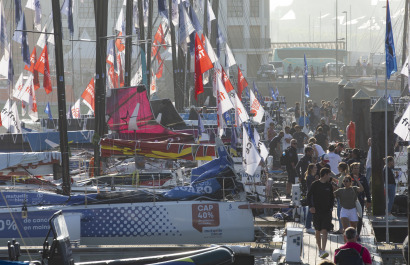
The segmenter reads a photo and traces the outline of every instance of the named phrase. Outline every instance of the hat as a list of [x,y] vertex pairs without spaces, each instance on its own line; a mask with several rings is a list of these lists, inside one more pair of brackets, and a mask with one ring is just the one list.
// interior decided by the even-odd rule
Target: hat
[[330,157],[326,154],[324,154],[321,156],[321,160],[327,163],[330,161],[329,158]]

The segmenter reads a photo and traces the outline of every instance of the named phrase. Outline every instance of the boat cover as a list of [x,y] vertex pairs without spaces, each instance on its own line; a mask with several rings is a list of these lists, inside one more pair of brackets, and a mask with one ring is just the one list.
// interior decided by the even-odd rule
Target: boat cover
[[0,153],[0,170],[7,169],[7,168],[23,166],[31,164],[36,164],[61,163],[61,152],[16,152],[14,153]]
[[[34,152],[38,152],[42,151],[51,150],[53,147],[49,144],[50,142],[59,145],[60,143],[60,132],[42,132],[44,133],[37,132],[28,133],[24,134],[24,140],[29,143],[32,151]],[[82,131],[68,131],[67,134],[69,144],[91,144],[94,133],[94,130],[84,130]]]

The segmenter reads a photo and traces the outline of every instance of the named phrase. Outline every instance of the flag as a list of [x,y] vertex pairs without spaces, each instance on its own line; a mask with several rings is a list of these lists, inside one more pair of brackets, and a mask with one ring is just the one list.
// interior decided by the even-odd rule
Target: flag
[[171,18],[172,22],[173,23],[175,27],[177,27],[179,23],[179,13],[178,6],[179,0],[172,0],[171,12],[172,16]]
[[236,128],[232,128],[231,131],[231,142],[230,149],[231,153],[235,154],[236,157],[237,155],[237,150],[238,138],[236,130]]
[[249,85],[248,84],[239,67],[238,65],[238,86],[237,84],[238,90],[238,96],[240,100],[242,98],[242,94],[244,89],[245,88]]
[[305,95],[306,97],[310,97],[310,94],[308,80],[308,68],[307,63],[306,56],[304,53],[304,83]]
[[236,62],[232,52],[231,49],[230,49],[228,44],[226,42],[226,59],[225,64],[227,68],[228,68],[236,64]]
[[33,75],[31,74],[29,78],[27,80],[22,90],[23,93],[21,97],[21,102],[22,100],[24,111],[27,105],[29,109],[28,113],[30,117],[33,121],[37,121],[38,119],[38,112],[35,94],[35,91],[33,81]]
[[30,58],[28,42],[26,28],[25,17],[24,13],[20,16],[20,20],[14,33],[13,40],[21,44],[21,53],[23,60],[26,65],[30,65]]
[[124,20],[123,9],[121,6],[121,9],[120,14],[119,14],[116,22],[115,29],[116,31],[121,32],[123,31],[124,24]]
[[167,49],[165,38],[165,37],[163,29],[162,24],[160,23],[157,31],[155,35],[154,36],[154,43],[158,45],[161,44],[164,49]]
[[222,73],[223,83],[227,92],[232,92],[230,91],[234,90],[232,83],[230,81],[229,77],[226,73],[223,67],[222,68]]
[[118,37],[117,39],[116,37],[115,44],[119,52],[121,52],[125,50],[125,47],[124,40],[125,39],[121,38],[122,34],[122,32],[119,32]]
[[73,37],[74,32],[73,17],[73,12],[72,14],[73,6],[73,0],[65,0],[61,9],[61,13],[66,15],[68,18],[68,29],[69,27],[71,37]]
[[208,36],[211,36],[211,29],[212,29],[211,25],[211,21],[216,19],[216,17],[208,0],[206,0],[206,4],[208,5],[207,8],[207,22],[208,32]]
[[95,89],[94,78],[91,79],[91,80],[84,91],[81,96],[83,98],[83,102],[88,108],[94,112],[95,110]]
[[257,98],[255,96],[252,90],[250,90],[250,113],[253,114],[252,120],[257,123],[260,124],[264,115],[264,110]]
[[248,113],[243,105],[236,92],[234,91],[233,91],[229,93],[230,97],[235,109],[235,122],[236,126],[241,126],[243,122],[247,122],[249,119]]
[[8,49],[9,44],[7,32],[6,22],[4,14],[4,11],[3,6],[1,1],[0,4],[0,53],[2,53],[6,51],[6,49]]
[[38,71],[34,69],[37,61],[36,56],[36,48],[35,46],[30,57],[30,66],[26,65],[25,65],[24,69],[33,73],[33,78],[34,88],[36,91],[39,87],[40,89],[39,76]]
[[178,42],[180,46],[185,53],[187,52],[187,45],[190,41],[190,37],[189,39],[190,34],[194,32],[195,30],[187,13],[185,8],[183,4],[179,5],[179,27]]
[[156,75],[155,74],[151,74],[150,92],[150,95],[154,95],[152,94],[157,93]]
[[107,47],[107,55],[106,62],[111,65],[113,66],[114,65],[115,51],[114,45],[115,41],[114,39],[110,41],[109,40]]
[[387,100],[389,104],[393,104],[393,101],[391,96],[389,93],[388,98]]
[[247,88],[245,88],[245,92],[247,97],[250,98],[250,96],[249,89]]
[[270,87],[269,85],[269,89],[271,94],[272,99],[276,101],[277,99],[276,93],[275,92],[273,88],[274,87]]
[[4,126],[7,130],[7,132],[14,133],[20,133],[22,132],[16,102],[12,103],[12,102],[9,98],[1,112],[1,118],[2,126]]
[[21,98],[23,87],[23,73],[21,73],[17,81],[13,90],[13,97],[17,99],[21,100]]
[[40,0],[28,0],[26,6],[26,8],[30,9],[35,11],[34,22],[35,27],[39,32],[41,29],[41,19],[42,15],[41,10]]
[[72,105],[70,104],[69,108],[66,114],[66,118],[69,119],[73,119],[72,110]]
[[21,0],[16,0],[14,1],[15,3],[15,23],[18,24],[21,19],[21,16],[23,12],[22,11]]
[[[199,21],[194,8],[190,6],[189,11],[189,16],[192,22],[192,24],[196,32],[199,32],[203,30],[203,29]],[[194,55],[195,49],[195,37],[196,33],[195,32],[190,34],[190,51],[191,55]],[[212,61],[212,58],[211,59]]]
[[156,78],[160,79],[162,77],[163,73],[164,60],[163,60],[159,54],[158,55],[157,59],[158,59],[159,66],[156,73]]
[[221,79],[219,78],[218,77],[217,84],[217,115],[218,133],[218,137],[222,137],[226,123],[224,117],[223,118],[224,113],[228,111],[233,108],[233,106],[228,94],[226,91]]
[[50,73],[49,66],[48,56],[47,45],[45,45],[43,50],[38,61],[37,62],[34,68],[36,70],[44,75],[43,84],[43,86],[47,94],[50,94],[48,93],[52,92],[52,86]]
[[393,132],[405,141],[408,141],[409,139],[410,125],[410,103],[407,107],[406,111],[404,112],[402,118],[401,116],[400,122],[398,122]]
[[209,40],[206,36],[204,36],[205,40],[205,49],[208,54],[210,58],[212,63],[215,63],[218,59]]
[[217,55],[219,59],[220,58],[220,54],[221,48],[220,50],[221,45],[225,42],[225,40],[223,36],[222,31],[219,26],[219,23],[217,27],[218,31],[217,42],[217,48],[216,46],[217,51]]
[[397,66],[395,50],[394,43],[392,27],[390,13],[389,4],[388,0],[387,0],[386,17],[386,29],[385,42],[386,64],[386,75],[387,79],[390,79],[391,74],[397,72]]
[[259,92],[258,90],[255,82],[253,82],[253,89],[256,94],[256,96],[258,100],[261,104],[264,104],[264,100],[262,96]]
[[72,118],[75,119],[79,119],[80,117],[80,99],[78,99],[75,103],[73,107],[71,109]]
[[261,160],[261,158],[255,146],[252,142],[248,133],[248,131],[245,124],[243,124],[243,142],[242,161],[243,167],[248,175],[253,176]]
[[166,0],[158,0],[158,13],[165,18],[168,19],[168,12],[166,8]]
[[253,132],[255,142],[257,147],[258,147],[260,151],[260,155],[263,160],[264,161],[265,161],[269,154],[269,152],[265,145],[261,140],[261,137],[255,127],[254,130],[254,134]]
[[[13,82],[14,78],[14,69],[12,57],[12,52],[9,53],[8,62],[8,83],[9,87]],[[11,51],[11,43],[9,43],[9,51]]]
[[36,44],[43,49],[46,44],[46,38],[47,38],[46,34],[45,34],[47,30],[46,29],[46,25],[45,25],[42,30],[42,33],[40,35],[38,40]]
[[204,92],[203,87],[202,74],[207,71],[213,67],[212,63],[201,42],[198,35],[196,33],[195,42],[195,97],[196,101],[197,99],[198,94],[200,94]]
[[48,101],[44,111],[48,116],[49,119],[53,119],[50,106],[50,105]]

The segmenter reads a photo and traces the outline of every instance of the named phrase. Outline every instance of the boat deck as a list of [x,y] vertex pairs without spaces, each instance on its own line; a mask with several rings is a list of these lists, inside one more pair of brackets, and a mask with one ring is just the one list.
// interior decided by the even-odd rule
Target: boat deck
[[[303,228],[304,231],[303,236],[303,245],[301,258],[302,260],[302,264],[311,264],[309,265],[319,264],[323,260],[318,255],[318,249],[316,243],[315,235],[307,233],[305,228],[303,224],[293,222],[289,222],[286,224],[286,228],[294,227]],[[360,235],[361,241],[360,243],[368,249],[372,257],[373,262],[371,263],[377,265],[382,264],[382,259],[377,247],[375,235],[369,218],[366,214],[363,219],[363,227]],[[333,261],[334,257],[335,249],[343,245],[344,243],[343,235],[329,233],[326,247],[326,251],[330,254],[326,259]],[[336,231],[338,228],[337,212],[335,207],[333,214],[333,218],[332,222],[334,226]],[[284,256],[282,258],[279,264],[287,264]],[[283,249],[286,249],[285,244],[283,244]],[[285,236],[284,240],[287,238]]]

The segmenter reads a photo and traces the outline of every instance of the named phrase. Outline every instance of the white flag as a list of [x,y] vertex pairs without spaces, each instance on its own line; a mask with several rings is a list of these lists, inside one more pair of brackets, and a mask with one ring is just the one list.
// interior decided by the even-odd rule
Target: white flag
[[245,122],[249,120],[249,117],[247,112],[245,108],[237,95],[236,91],[232,90],[229,94],[231,98],[231,101],[234,103],[235,107],[235,123],[237,126],[241,126],[243,122]]
[[228,94],[226,91],[224,86],[220,78],[218,78],[217,83],[217,112],[218,132],[218,137],[222,137],[225,128],[227,127],[224,119],[223,114],[233,108],[233,106]]
[[218,60],[217,60],[214,65],[213,78],[213,96],[216,97],[217,95],[217,89],[218,85],[217,80],[223,79],[222,78],[222,67]]
[[255,142],[260,150],[260,155],[263,159],[265,161],[269,154],[269,152],[265,145],[261,140],[261,137],[255,127],[254,130],[254,136]]
[[123,30],[124,17],[123,14],[123,9],[122,7],[116,23],[115,30],[119,31],[120,32],[124,31]]
[[227,68],[228,68],[236,64],[237,64],[232,52],[231,49],[230,49],[228,44],[226,42],[226,64]]
[[28,113],[30,117],[33,121],[37,121],[38,119],[38,112],[35,94],[35,92],[33,80],[33,76],[31,73],[23,88],[23,93],[21,98],[23,106],[24,112],[26,112],[26,108],[28,107]]
[[251,176],[254,174],[261,160],[261,158],[256,148],[252,142],[249,136],[245,125],[243,125],[243,144],[242,159],[243,159],[242,163],[246,173]]
[[210,4],[208,0],[206,2],[206,3],[208,6],[207,11],[208,9],[207,20],[208,32],[208,36],[211,36],[211,29],[212,29],[211,25],[211,21],[216,19],[216,17]]
[[217,55],[216,55],[210,42],[208,38],[205,35],[205,49],[208,54],[208,56],[209,56],[212,63],[214,64],[218,59]]
[[406,60],[402,67],[401,74],[406,75],[404,76],[409,76],[409,67],[408,63],[410,55],[409,56]]
[[179,15],[178,4],[179,0],[172,0],[172,19],[171,17],[172,22],[176,28],[179,24]]
[[178,36],[178,43],[185,53],[187,52],[187,45],[190,41],[190,34],[195,31],[194,27],[192,24],[191,20],[186,12],[186,10],[183,4],[180,4],[179,7],[180,22]]
[[131,80],[131,86],[135,86],[141,83],[142,79],[142,71],[141,64],[139,64],[139,66],[134,76]]
[[13,97],[17,99],[21,100],[21,98],[23,87],[23,73],[21,73],[18,79],[18,81],[17,81],[13,90]]
[[80,100],[82,99],[78,99],[75,103],[73,107],[72,105],[71,111],[73,120],[74,119],[79,119],[80,117]]
[[1,117],[2,125],[6,128],[8,132],[13,133],[21,133],[22,131],[16,104],[15,101],[11,106],[11,101],[8,99],[4,107],[1,112]]
[[264,110],[260,103],[255,96],[252,90],[250,88],[250,113],[253,114],[252,120],[257,123],[260,124],[262,121],[264,114]]
[[34,22],[35,27],[39,32],[41,29],[41,18],[42,14],[41,13],[41,9],[40,0],[28,0],[26,6],[26,8],[30,9],[35,11]]
[[[45,33],[41,33],[37,42],[37,46],[41,47],[43,49],[46,44],[46,35]],[[46,25],[45,25],[42,30],[42,32],[45,32],[46,30]],[[52,36],[51,34],[50,36]]]
[[394,132],[397,135],[405,141],[408,141],[409,139],[410,125],[410,104],[409,104],[406,110],[401,118],[399,123],[397,124],[395,129]]
[[54,29],[52,29],[51,33],[47,39],[47,42],[53,44],[54,45],[55,44],[54,40],[54,36],[53,32],[54,34]]

